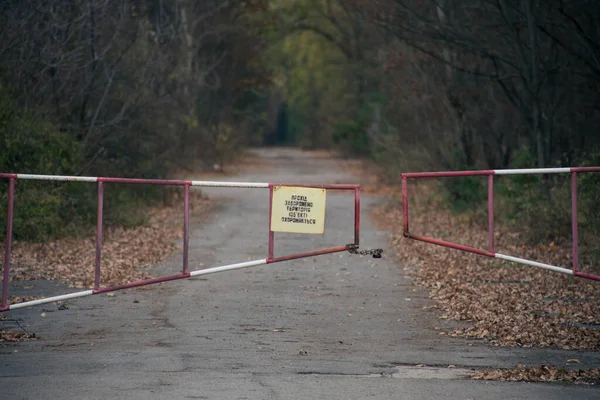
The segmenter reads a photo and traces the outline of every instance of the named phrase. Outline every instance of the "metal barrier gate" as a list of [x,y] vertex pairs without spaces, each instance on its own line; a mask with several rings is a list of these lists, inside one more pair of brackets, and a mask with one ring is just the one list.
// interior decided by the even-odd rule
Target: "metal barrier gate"
[[[0,173],[0,179],[9,179],[9,185],[7,219],[4,259],[1,312],[31,306],[119,290],[214,273],[320,255],[345,251],[356,252],[359,245],[360,199],[360,187],[356,185],[337,184],[325,185],[309,185],[237,182],[169,180],[135,179],[120,178],[14,174]],[[16,179],[35,180],[81,182],[90,182],[97,183],[97,222],[96,233],[95,276],[93,289],[19,303],[9,304],[8,297],[15,189]],[[143,280],[110,287],[102,287],[100,278],[103,231],[103,204],[105,183],[110,183],[176,186],[184,186],[183,264],[182,272],[178,274]],[[256,188],[269,189],[269,205],[268,250],[267,258],[198,270],[189,271],[188,266],[189,243],[190,199],[190,190],[191,186],[204,187]],[[354,191],[354,243],[281,256],[274,258],[275,231],[285,232],[287,228],[279,225],[300,223],[310,225],[309,230],[317,223],[316,219],[307,218],[313,205],[306,197],[305,189],[320,189],[324,194],[326,190]],[[282,199],[290,204],[292,211],[288,217],[282,217],[279,224],[273,218],[274,212],[279,204],[273,204],[280,188],[292,188],[290,200]],[[303,228],[291,232],[312,233]],[[295,195],[293,190],[304,191],[305,195]],[[324,200],[322,211],[324,220]]]
[[[402,173],[402,198],[404,221],[404,237],[490,257],[523,264],[593,280],[600,281],[600,276],[578,271],[579,257],[577,211],[577,173],[600,172],[600,167],[580,167],[578,168],[555,168],[521,169],[482,170],[470,171],[440,172]],[[494,175],[541,174],[554,174],[557,173],[571,173],[572,254],[572,268],[569,269],[525,259],[502,254],[495,252],[494,233]],[[488,251],[429,237],[414,235],[409,232],[408,193],[408,179],[438,178],[453,177],[465,177],[469,176],[488,176]]]
[[[359,251],[360,197],[360,187],[356,185],[335,184],[327,185],[308,185],[236,182],[138,179],[19,174],[0,173],[0,179],[9,179],[7,220],[3,270],[2,298],[0,312],[52,302],[59,301],[191,277],[314,256],[345,251],[355,254],[370,254],[377,258],[381,257],[382,249]],[[578,271],[577,173],[600,172],[600,167],[572,168],[511,169],[444,172],[402,173],[402,198],[404,221],[404,237],[490,257],[537,267],[588,279],[600,281],[600,276]],[[97,183],[98,193],[94,285],[92,289],[19,303],[9,304],[8,297],[15,189],[16,179]],[[105,183],[184,186],[183,264],[182,273],[102,288],[100,279],[103,230],[103,204]],[[494,251],[494,175],[537,174],[550,174],[554,173],[571,173],[572,231],[573,239],[572,254],[573,264],[571,269],[502,254]],[[269,190],[268,253],[267,258],[191,271],[188,264],[189,247],[190,190],[191,186],[204,187],[259,188]],[[433,238],[410,234],[409,227],[408,179],[463,177],[468,176],[488,176],[488,249],[484,250]],[[275,232],[318,233],[324,226],[309,215],[313,206],[306,192],[314,189],[321,190],[323,195],[322,216],[324,221],[325,190],[354,191],[354,243],[276,257],[274,257]],[[285,225],[300,223],[301,228],[286,229]],[[288,217],[281,213],[281,207],[287,207]],[[284,193],[287,198],[281,198],[278,193]],[[295,194],[294,189],[305,194]]]

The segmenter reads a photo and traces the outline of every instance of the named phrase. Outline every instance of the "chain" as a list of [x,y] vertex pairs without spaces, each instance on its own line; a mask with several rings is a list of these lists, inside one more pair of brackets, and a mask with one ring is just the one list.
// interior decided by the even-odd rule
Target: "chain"
[[383,249],[380,248],[376,249],[359,250],[359,249],[358,245],[352,243],[346,245],[347,249],[350,254],[363,255],[372,255],[374,259],[375,258],[381,258],[383,253]]

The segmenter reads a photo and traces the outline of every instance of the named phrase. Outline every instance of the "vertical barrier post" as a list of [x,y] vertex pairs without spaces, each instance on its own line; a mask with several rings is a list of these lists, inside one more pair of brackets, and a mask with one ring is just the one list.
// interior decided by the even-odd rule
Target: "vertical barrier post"
[[96,244],[95,267],[95,272],[94,289],[98,290],[100,286],[100,274],[101,256],[103,233],[103,192],[104,190],[103,186],[103,182],[99,180],[98,183],[98,189],[97,212],[97,227]]
[[360,188],[355,188],[355,216],[354,214],[355,219],[354,230],[355,230],[354,235],[354,244],[359,247],[360,227]]
[[406,176],[402,175],[402,205],[403,209],[404,227],[404,236],[407,236],[409,233],[409,224],[408,201],[408,193],[407,180]]
[[190,203],[189,205],[190,197],[190,185],[186,184],[184,187],[184,222],[183,245],[183,272],[184,274],[188,272],[189,258],[189,232],[190,210]]
[[12,244],[13,213],[14,207],[14,201],[15,179],[10,177],[9,182],[9,190],[7,214],[6,233],[5,243],[3,276],[2,299],[1,309],[2,308],[8,307],[8,291],[9,283],[10,261],[10,256]]
[[494,246],[495,248],[494,237],[494,174],[490,174],[488,177],[488,249],[490,253],[495,253]]
[[572,248],[573,272],[576,273],[578,269],[579,260],[578,259],[578,237],[577,204],[577,174],[574,170],[571,174],[571,189],[572,211],[572,242],[573,240]]
[[273,185],[269,183],[269,202],[268,225],[269,229],[268,248],[268,259],[272,259],[274,256],[274,233],[271,229],[271,219],[273,203]]

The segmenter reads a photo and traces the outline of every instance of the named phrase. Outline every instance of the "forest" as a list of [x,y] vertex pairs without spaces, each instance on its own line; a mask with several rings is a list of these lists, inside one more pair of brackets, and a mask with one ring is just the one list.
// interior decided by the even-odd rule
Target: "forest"
[[[401,172],[415,171],[600,165],[600,3],[586,0],[78,0],[4,0],[0,2],[0,165],[3,172],[156,178],[170,177],[176,171],[227,165],[239,149],[249,146],[291,145],[311,149],[337,149],[345,155],[370,159],[384,167],[386,181],[397,182]],[[40,240],[49,236],[69,234],[95,220],[95,195],[70,184],[20,183],[16,190],[31,193],[18,204],[15,232],[18,239]],[[499,191],[514,204],[504,211],[515,220],[546,222],[550,228],[531,233],[534,240],[563,235],[570,216],[564,191],[569,181],[551,176],[503,181]],[[125,212],[108,214],[108,223],[136,223],[132,212],[141,202],[160,201],[160,194],[120,188],[108,194],[107,203],[125,205]],[[596,201],[600,179],[591,173],[580,179],[582,224],[600,234]],[[485,199],[484,182],[465,180],[446,188],[448,200],[465,208]],[[0,207],[6,208],[6,182],[0,182]]]

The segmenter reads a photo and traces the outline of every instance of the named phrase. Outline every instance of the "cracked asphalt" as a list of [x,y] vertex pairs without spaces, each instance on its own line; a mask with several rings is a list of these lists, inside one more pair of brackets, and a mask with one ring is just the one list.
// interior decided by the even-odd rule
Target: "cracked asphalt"
[[[51,304],[13,311],[5,315],[12,320],[2,322],[3,328],[17,328],[16,323],[39,336],[37,341],[0,345],[0,399],[463,399],[600,399],[600,392],[596,387],[555,384],[472,381],[466,377],[473,368],[514,366],[518,363],[537,365],[564,365],[567,359],[579,358],[582,368],[600,365],[599,353],[554,350],[493,348],[480,341],[450,338],[438,334],[455,322],[437,319],[433,311],[423,308],[432,304],[423,290],[415,285],[404,269],[412,267],[385,256],[380,259],[339,253],[209,275],[152,286],[73,300],[62,310]],[[216,201],[211,216],[191,220],[190,270],[265,258],[267,253],[268,190],[262,189],[211,188],[203,190]],[[360,178],[349,175],[328,155],[291,149],[259,149],[252,152],[264,161],[261,167],[248,168],[223,180],[293,183],[360,183]],[[325,235],[276,234],[276,255],[350,243],[353,235],[353,196],[328,192]],[[370,219],[368,211],[382,199],[361,196],[361,247],[389,247],[390,232],[379,230]],[[32,282],[29,290],[47,295],[62,294],[71,290],[56,283]],[[155,275],[169,274],[180,269],[182,254],[174,254],[167,262],[153,267]]]

